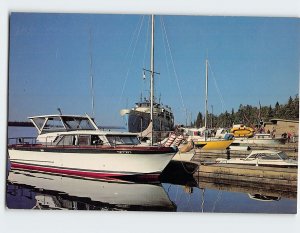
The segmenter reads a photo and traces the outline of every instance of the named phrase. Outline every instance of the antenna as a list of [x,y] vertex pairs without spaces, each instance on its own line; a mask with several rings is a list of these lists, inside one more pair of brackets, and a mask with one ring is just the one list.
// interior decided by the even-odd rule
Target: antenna
[[91,93],[92,109],[92,113],[93,115],[91,116],[95,117],[94,102],[94,87],[93,74],[92,67],[93,69],[93,64],[92,47],[92,32],[90,28],[89,33],[89,41],[90,63],[90,77]]

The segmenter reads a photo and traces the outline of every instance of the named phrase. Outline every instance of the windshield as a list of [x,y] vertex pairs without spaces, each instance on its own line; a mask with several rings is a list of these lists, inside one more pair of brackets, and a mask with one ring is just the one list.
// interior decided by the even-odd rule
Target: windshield
[[284,160],[286,160],[290,158],[283,152],[279,152],[278,155]]
[[81,118],[67,117],[63,117],[63,121],[66,126],[68,130],[79,130],[77,129],[84,130],[91,130],[95,129],[89,120],[90,119],[85,118]]
[[280,153],[275,152],[273,153],[258,153],[248,157],[248,158],[252,159],[256,158],[266,160],[285,160],[289,159],[287,155],[283,152],[278,152]]

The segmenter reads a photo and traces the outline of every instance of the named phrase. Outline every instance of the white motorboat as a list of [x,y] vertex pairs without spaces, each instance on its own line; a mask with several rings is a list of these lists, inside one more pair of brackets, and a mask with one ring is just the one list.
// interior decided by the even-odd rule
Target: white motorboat
[[271,150],[254,150],[245,158],[234,158],[228,159],[220,158],[216,159],[216,163],[235,164],[248,165],[261,166],[265,166],[284,167],[293,167],[297,168],[299,166],[298,165],[297,161],[290,159],[289,158],[283,151]]
[[234,142],[232,143],[243,145],[250,145],[248,146],[255,145],[278,145],[285,144],[285,143],[287,139],[285,138],[281,138],[277,137],[275,138],[270,135],[271,134],[265,133],[256,133],[253,137],[249,138],[247,137],[235,138]]
[[[33,190],[34,197],[36,201],[34,208],[41,209],[69,209],[78,210],[82,209],[119,210],[158,210],[171,211],[176,210],[176,206],[172,203],[164,189],[160,183],[137,183],[130,181],[115,179],[105,179],[101,180],[76,178],[67,176],[48,174],[37,172],[22,171],[12,169],[8,175],[8,182],[17,186],[22,185]],[[27,192],[21,192],[20,195],[23,193]]]
[[164,169],[178,150],[174,147],[156,146],[148,146],[141,144],[136,134],[132,133],[116,132],[99,130],[93,119],[87,115],[83,116],[69,115],[43,115],[29,118],[38,131],[38,136],[35,143],[29,143],[27,138],[22,138],[16,139],[16,143],[8,146],[8,152],[12,168],[17,168],[70,175],[74,176],[100,178],[103,177],[138,175],[144,175],[157,177]]

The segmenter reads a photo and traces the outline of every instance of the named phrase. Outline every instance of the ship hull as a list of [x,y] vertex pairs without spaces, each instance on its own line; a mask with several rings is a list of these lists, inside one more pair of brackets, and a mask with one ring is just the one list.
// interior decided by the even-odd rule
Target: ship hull
[[[142,132],[147,129],[150,123],[150,113],[142,112],[133,110],[129,113],[128,118],[128,130],[129,132],[138,133]],[[163,116],[158,115],[154,115],[153,118],[153,131],[172,131],[174,128],[173,118],[166,118]]]
[[99,178],[104,177],[112,177],[138,175],[149,175],[158,177],[173,157],[176,152],[173,148],[163,148],[150,150],[136,149],[124,149],[118,148],[110,150],[102,151],[98,149],[93,149],[59,148],[39,147],[37,148],[11,148],[8,150],[12,169],[13,168],[17,168],[51,173],[56,174],[62,174],[83,177]]

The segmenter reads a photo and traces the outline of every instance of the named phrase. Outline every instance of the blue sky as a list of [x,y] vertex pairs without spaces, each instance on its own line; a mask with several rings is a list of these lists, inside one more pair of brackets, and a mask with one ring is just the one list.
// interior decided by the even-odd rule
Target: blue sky
[[[119,114],[120,109],[133,106],[139,99],[142,91],[144,96],[148,95],[148,79],[142,80],[142,68],[149,69],[149,51],[148,16],[138,15],[47,14],[12,13],[10,17],[9,103],[9,120],[26,120],[28,116],[56,113],[59,106],[65,114],[92,114],[89,75],[91,71],[89,62],[91,53],[93,58],[93,65],[95,101],[95,118],[98,123],[104,125],[124,125],[124,120]],[[209,73],[209,106],[213,105],[214,114],[233,109],[237,110],[240,104],[267,105],[286,102],[289,96],[295,96],[299,91],[299,40],[300,34],[299,19],[293,18],[221,17],[177,16],[156,16],[155,51],[155,70],[161,74],[155,78],[155,89],[157,98],[161,95],[161,101],[173,109],[176,123],[184,123],[186,119],[185,108],[189,117],[195,118],[199,111],[204,112],[205,71],[205,59],[208,58],[212,72]],[[167,44],[161,25],[163,18],[168,40]],[[92,34],[92,54],[89,47],[89,34],[90,30]]]

